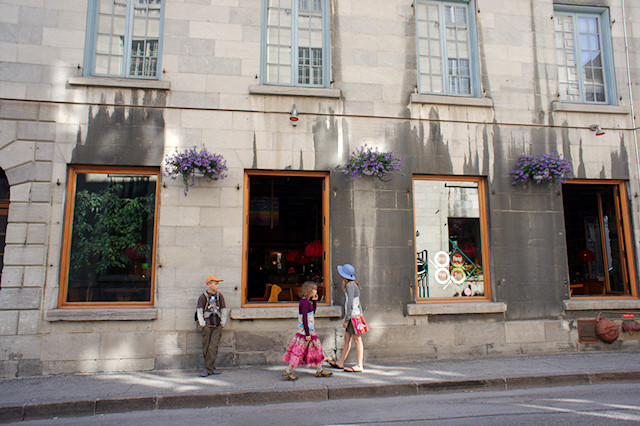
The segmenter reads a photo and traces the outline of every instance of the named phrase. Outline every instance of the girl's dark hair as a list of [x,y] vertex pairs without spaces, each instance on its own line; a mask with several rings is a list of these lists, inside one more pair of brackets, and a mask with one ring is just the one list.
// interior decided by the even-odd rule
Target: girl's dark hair
[[314,290],[317,290],[317,285],[315,282],[311,281],[307,281],[305,282],[304,282],[298,294],[300,298],[305,298],[310,299]]

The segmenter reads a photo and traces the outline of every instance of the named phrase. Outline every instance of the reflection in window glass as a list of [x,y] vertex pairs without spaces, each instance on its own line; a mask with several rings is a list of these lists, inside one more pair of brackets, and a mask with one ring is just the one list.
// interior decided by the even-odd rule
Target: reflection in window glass
[[76,178],[76,190],[74,199],[68,269],[68,282],[66,302],[147,302],[151,300],[154,231],[157,175],[130,175],[111,173],[77,173]]
[[480,193],[480,181],[418,179],[414,181],[414,207],[416,234],[417,299],[487,297],[485,286],[486,275],[483,267],[484,263],[483,256]]
[[632,281],[634,274],[632,269],[633,259],[627,254],[633,251],[627,249],[629,242],[624,238],[628,231],[623,215],[628,209],[623,185],[599,183],[588,184],[582,183],[563,184],[563,195],[568,263],[570,280],[570,296],[576,296],[631,295],[633,290]]
[[326,176],[310,175],[257,175],[253,174],[248,177],[250,190],[248,202],[247,256],[246,302],[285,302],[290,303],[299,301],[298,293],[304,281],[315,281],[318,285],[319,301],[326,301],[327,280],[324,274],[325,263],[323,243],[324,228],[327,221],[323,217],[324,191]]
[[283,0],[265,2],[266,12],[266,19],[263,40],[265,56],[263,57],[264,83],[269,84],[279,84],[307,86],[325,86],[327,82],[324,75],[327,71],[325,60],[327,56],[327,48],[328,21],[325,16],[328,12],[327,2],[323,0]]
[[162,0],[93,0],[98,2],[98,7],[95,28],[95,39],[93,49],[93,68],[90,72],[94,75],[153,78],[158,76],[159,43],[161,38]]

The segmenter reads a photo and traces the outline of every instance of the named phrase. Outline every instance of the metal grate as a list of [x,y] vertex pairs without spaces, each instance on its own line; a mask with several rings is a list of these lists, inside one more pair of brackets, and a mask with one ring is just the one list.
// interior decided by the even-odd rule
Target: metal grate
[[577,321],[579,343],[592,343],[599,342],[595,332],[595,326],[596,322],[595,319],[585,319]]

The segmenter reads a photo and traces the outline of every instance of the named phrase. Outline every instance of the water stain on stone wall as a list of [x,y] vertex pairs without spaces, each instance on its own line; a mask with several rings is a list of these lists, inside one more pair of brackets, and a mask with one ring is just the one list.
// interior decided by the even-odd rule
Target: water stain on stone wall
[[107,106],[104,95],[98,105],[89,107],[88,114],[87,136],[83,138],[80,130],[78,130],[77,144],[73,151],[71,163],[78,164],[112,165],[129,166],[160,166],[162,162],[165,142],[163,108],[166,104],[166,96],[164,92],[155,93],[145,90],[142,99],[137,99],[140,91],[134,90],[130,94],[130,101],[125,106],[124,95],[120,90],[115,93],[113,104],[122,106]]

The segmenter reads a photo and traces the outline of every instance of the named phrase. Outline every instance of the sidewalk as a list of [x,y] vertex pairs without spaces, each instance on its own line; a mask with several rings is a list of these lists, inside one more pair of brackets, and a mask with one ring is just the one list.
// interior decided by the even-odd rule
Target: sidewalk
[[604,351],[503,357],[390,364],[365,363],[365,373],[350,373],[333,369],[334,375],[328,378],[315,378],[313,369],[296,369],[299,380],[292,382],[282,380],[283,366],[262,366],[225,368],[222,374],[203,378],[195,371],[172,371],[50,376],[7,379],[0,379],[0,423],[43,418],[79,416],[126,411],[275,403],[387,396],[410,395],[460,391],[499,390],[551,386],[583,385],[624,381],[640,382],[640,351]]

